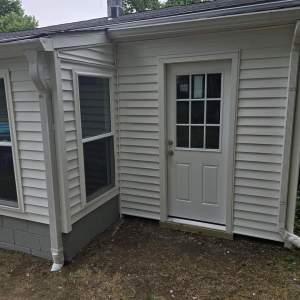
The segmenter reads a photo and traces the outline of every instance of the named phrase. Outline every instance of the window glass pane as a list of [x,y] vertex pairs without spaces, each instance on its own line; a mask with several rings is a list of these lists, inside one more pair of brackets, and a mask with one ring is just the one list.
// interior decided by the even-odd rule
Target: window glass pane
[[189,99],[189,84],[190,78],[189,80],[189,75],[186,75],[182,76],[177,76],[177,99]]
[[193,75],[192,78],[192,98],[195,99],[200,99],[204,98],[205,90],[205,75],[203,74],[199,75]]
[[191,148],[203,148],[204,140],[204,127],[202,126],[192,126],[191,129]]
[[189,147],[189,127],[187,126],[177,126],[177,147]]
[[221,102],[218,100],[219,101],[210,100],[212,101],[207,101],[207,110],[206,123],[209,124],[219,124],[220,122],[220,106]]
[[100,78],[85,76],[79,76],[79,83],[80,105],[81,113],[82,133],[82,137],[85,138],[99,135],[111,132],[110,111],[110,101],[109,82],[109,78]]
[[206,128],[206,148],[209,149],[219,149],[219,133],[220,131],[219,126],[213,127],[209,126],[207,127]]
[[191,114],[191,123],[194,124],[203,124],[204,122],[204,101],[192,101]]
[[223,76],[219,73],[217,74],[208,74],[207,77],[207,98],[221,98],[221,76]]
[[13,162],[12,149],[10,146],[1,146],[0,149],[0,204],[2,200],[10,202],[17,202],[17,196],[15,179]]
[[9,124],[7,108],[4,79],[0,79],[0,141],[11,141],[10,135]]
[[96,197],[102,194],[114,186],[114,162],[113,137],[106,138],[86,143],[83,144],[84,153],[85,175],[87,201],[93,200]]
[[189,122],[189,102],[187,101],[180,101],[178,102],[177,103],[177,124],[188,124]]

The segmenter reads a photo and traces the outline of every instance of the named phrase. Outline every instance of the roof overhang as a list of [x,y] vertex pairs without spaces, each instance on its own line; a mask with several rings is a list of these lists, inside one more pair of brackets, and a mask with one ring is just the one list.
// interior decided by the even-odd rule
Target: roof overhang
[[34,39],[30,39],[11,42],[5,43],[0,44],[0,58],[8,58],[13,57],[24,56],[24,53],[31,50],[40,51],[52,51],[53,47],[52,40],[47,38],[38,38]]
[[129,23],[112,25],[107,28],[107,32],[110,39],[122,41],[135,40],[154,37],[177,35],[181,33],[185,34],[189,32],[212,32],[230,30],[246,29],[258,27],[273,26],[289,24],[295,24],[300,18],[300,6],[278,10],[270,10],[258,12],[249,12],[234,14],[234,9],[232,9],[231,14],[211,17],[205,16],[204,18],[203,13],[196,13],[156,19],[133,22]]

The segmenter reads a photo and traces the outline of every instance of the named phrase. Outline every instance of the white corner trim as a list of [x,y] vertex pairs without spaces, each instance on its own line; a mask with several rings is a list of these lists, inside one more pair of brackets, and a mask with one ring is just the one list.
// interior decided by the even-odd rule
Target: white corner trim
[[[296,203],[297,183],[299,168],[299,145],[296,144],[299,143],[299,131],[297,117],[299,120],[299,85],[298,81],[299,79],[300,45],[300,21],[298,21],[295,27],[293,41],[290,55],[289,74],[287,96],[287,103],[285,132],[284,150],[282,168],[282,177],[280,189],[280,200],[281,204],[280,211],[279,228],[282,235],[285,231],[286,228],[291,234],[294,229],[294,223]],[[296,102],[298,105],[298,110],[295,115]],[[298,93],[298,104],[297,101],[297,91]]]
[[59,195],[57,188],[57,170],[55,160],[55,144],[54,129],[52,107],[52,89],[50,81],[50,72],[48,64],[51,63],[55,63],[52,60],[48,61],[47,52],[39,52],[36,50],[25,51],[29,67],[29,74],[37,90],[40,103],[40,107],[42,131],[45,162],[46,170],[47,186],[49,221],[51,248],[54,263],[63,264],[64,260],[61,224],[61,213]]

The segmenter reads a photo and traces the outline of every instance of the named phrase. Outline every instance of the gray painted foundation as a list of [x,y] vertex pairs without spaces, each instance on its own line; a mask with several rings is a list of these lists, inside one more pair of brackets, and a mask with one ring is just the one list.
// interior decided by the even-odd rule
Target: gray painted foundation
[[67,234],[63,234],[63,241],[65,260],[70,261],[79,253],[82,248],[89,244],[92,239],[100,233],[104,231],[119,219],[119,197],[117,196],[83,218],[77,222],[72,226],[72,232]]
[[[14,250],[27,253],[36,256],[52,260],[49,225],[3,216],[0,216],[0,248],[10,250]],[[67,261],[71,261],[73,257],[79,253],[81,249],[87,245],[94,237],[105,230],[119,219],[119,201],[118,197],[115,197],[74,224],[73,224],[71,233],[63,234],[63,241],[65,260]]]
[[14,250],[24,252],[36,256],[48,259],[52,258],[50,249],[51,248],[49,227],[48,225],[4,216],[0,216],[0,248],[10,250]]

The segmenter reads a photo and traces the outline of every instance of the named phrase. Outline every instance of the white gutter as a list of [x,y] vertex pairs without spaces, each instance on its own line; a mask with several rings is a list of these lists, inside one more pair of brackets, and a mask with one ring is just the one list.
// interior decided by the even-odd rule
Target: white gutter
[[64,258],[60,214],[60,201],[58,192],[58,188],[55,152],[55,143],[54,128],[52,106],[51,80],[50,76],[49,65],[52,63],[50,55],[53,53],[51,47],[43,47],[44,51],[33,49],[25,51],[29,66],[29,73],[34,84],[37,90],[40,104],[43,141],[46,169],[47,187],[48,197],[49,221],[51,248],[53,263],[51,271],[58,271],[64,266]]
[[299,134],[300,102],[300,91],[299,86],[300,78],[299,74],[300,54],[300,21],[298,21],[295,28],[294,35],[290,57],[288,93],[288,105],[286,121],[284,152],[282,172],[283,176],[281,187],[281,199],[282,203],[281,210],[281,219],[280,223],[281,227],[281,234],[285,242],[285,246],[289,248],[293,246],[300,248],[300,237],[294,234],[294,222],[295,218],[296,202],[299,168],[300,142]]
[[[196,30],[210,30],[215,29],[220,30],[220,28],[225,29],[228,27],[253,27],[258,25],[272,25],[292,23],[299,19],[300,9],[300,0],[298,6],[278,9],[272,8],[271,3],[264,4],[260,4],[260,6],[270,7],[270,9],[254,12],[250,10],[253,5],[242,7],[226,8],[208,12],[199,12],[144,20],[132,21],[125,23],[112,24],[106,26],[107,31],[110,38],[114,39],[130,37],[133,35],[140,36],[156,33],[165,33],[183,31],[187,32],[187,29]],[[275,2],[279,4],[294,1],[289,0],[285,1]]]

